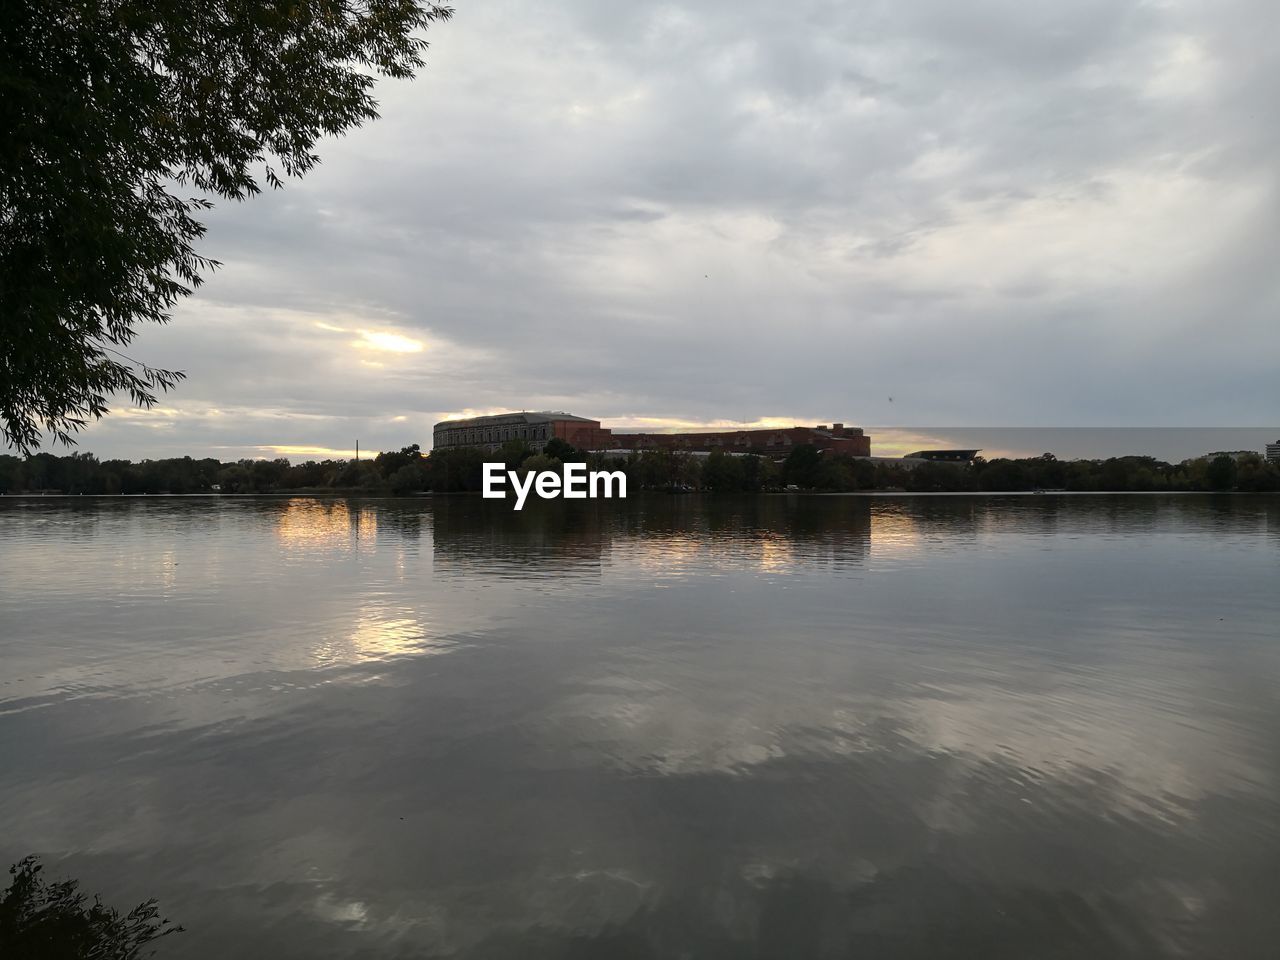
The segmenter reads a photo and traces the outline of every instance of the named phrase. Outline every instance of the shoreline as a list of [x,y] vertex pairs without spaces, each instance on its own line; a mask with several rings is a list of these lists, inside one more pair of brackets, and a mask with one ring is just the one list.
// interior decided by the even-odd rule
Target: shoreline
[[[658,490],[647,490],[623,499],[638,499],[642,497],[692,497],[745,499],[768,497],[866,498],[993,497],[1169,496],[1242,497],[1278,497],[1280,491],[1137,490],[1003,490],[944,491],[871,490],[863,491],[820,491],[814,490],[743,492],[688,491],[675,493]],[[438,498],[482,498],[479,491],[424,492],[400,495],[357,491],[320,491],[299,490],[256,493],[118,494],[18,493],[0,494],[0,500],[141,500],[174,499],[239,500],[268,499],[343,499],[420,501]]]

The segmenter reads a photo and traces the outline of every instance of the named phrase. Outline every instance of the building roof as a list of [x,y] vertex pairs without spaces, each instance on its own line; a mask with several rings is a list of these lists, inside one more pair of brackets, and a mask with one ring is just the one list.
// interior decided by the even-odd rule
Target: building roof
[[974,459],[980,451],[979,449],[933,449],[917,451],[906,455],[903,459],[922,459],[927,460],[955,462]]
[[445,420],[435,424],[436,429],[444,428],[467,427],[509,423],[546,423],[556,421],[573,421],[585,423],[597,423],[598,421],[558,411],[523,411],[481,416],[464,419]]

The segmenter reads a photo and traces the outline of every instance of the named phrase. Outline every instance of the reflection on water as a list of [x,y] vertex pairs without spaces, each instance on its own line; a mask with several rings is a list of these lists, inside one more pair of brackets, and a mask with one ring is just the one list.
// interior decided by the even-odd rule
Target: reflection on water
[[419,619],[412,617],[389,618],[377,612],[364,612],[359,615],[350,633],[345,636],[326,637],[315,647],[313,654],[316,666],[329,667],[362,661],[375,661],[405,656],[447,652],[456,644],[445,639],[433,637],[430,631]]
[[624,502],[536,503],[521,512],[471,497],[413,501],[0,499],[0,856],[32,853],[121,903],[155,894],[189,932],[167,944],[164,955],[212,959],[236,950],[278,957],[1268,957],[1280,940],[1280,756],[1275,749],[1280,671],[1280,498],[1181,496],[635,498]]
[[866,554],[873,522],[868,498],[758,498],[745,500],[672,497],[611,504],[596,502],[569,506],[563,501],[540,503],[535,511],[490,510],[468,498],[440,502],[432,512],[436,573],[466,577],[475,572],[503,570],[517,578],[596,576],[608,565],[632,565],[664,578],[699,577],[712,570],[778,570],[797,564],[857,565]]
[[376,541],[378,512],[367,505],[354,505],[341,501],[301,498],[285,501],[279,509],[276,524],[276,534],[287,546],[305,550],[328,551],[339,549],[359,549],[362,545],[368,547]]

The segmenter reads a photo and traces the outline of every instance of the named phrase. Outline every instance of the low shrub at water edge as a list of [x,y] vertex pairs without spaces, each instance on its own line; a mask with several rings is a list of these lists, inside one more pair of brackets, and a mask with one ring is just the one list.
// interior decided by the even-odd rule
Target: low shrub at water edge
[[154,955],[154,951],[141,952],[146,945],[183,929],[160,917],[155,898],[140,904],[124,915],[106,905],[96,896],[90,904],[75,879],[48,883],[40,874],[43,868],[36,857],[29,856],[10,867],[11,883],[0,895],[0,957],[13,960],[127,960]]

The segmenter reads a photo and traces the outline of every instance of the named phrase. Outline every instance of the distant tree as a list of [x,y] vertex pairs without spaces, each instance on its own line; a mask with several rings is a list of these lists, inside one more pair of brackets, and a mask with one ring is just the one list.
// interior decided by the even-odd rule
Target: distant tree
[[864,458],[859,458],[854,460],[853,471],[854,490],[861,490],[873,489],[876,485],[877,468],[875,462]]
[[0,957],[37,960],[128,960],[142,956],[142,947],[184,929],[160,918],[155,899],[142,903],[123,915],[96,898],[89,905],[75,880],[48,883],[40,875],[42,867],[36,858],[28,857],[10,868],[12,882],[0,896]]
[[1237,467],[1235,459],[1227,455],[1220,455],[1209,461],[1206,472],[1206,479],[1209,490],[1226,491],[1233,489],[1236,481]]
[[333,479],[332,486],[345,489],[375,490],[381,487],[383,483],[383,478],[374,462],[370,460],[352,460],[341,464]]
[[844,492],[854,489],[855,483],[855,475],[852,457],[840,456],[827,453],[822,456],[816,479],[815,486],[825,491],[832,492]]
[[270,460],[259,459],[246,462],[252,479],[254,491],[262,493],[275,491],[281,488],[290,469],[289,461],[285,458],[277,458]]
[[1240,491],[1255,492],[1273,492],[1280,489],[1280,463],[1266,461],[1260,455],[1253,455],[1241,459],[1237,466],[1236,486]]
[[875,478],[872,487],[878,489],[905,489],[909,472],[909,469],[899,463],[879,462],[875,464]]
[[742,460],[721,450],[716,450],[711,452],[702,465],[701,484],[704,489],[720,492],[735,492],[742,490],[744,479]]
[[[684,488],[697,488],[702,482],[703,469],[699,460],[686,453],[669,450],[646,450],[636,452],[627,460],[624,468],[634,489],[669,490]],[[620,465],[615,462],[610,462],[607,469],[618,469]]]
[[817,448],[808,444],[801,444],[792,448],[783,464],[783,478],[785,483],[807,488],[818,487],[821,464],[821,454]]
[[565,462],[572,460],[576,462],[582,460],[579,451],[560,437],[553,437],[544,444],[542,452],[547,456]]
[[643,489],[659,489],[673,485],[675,481],[675,468],[673,455],[668,451],[647,450],[635,453],[629,459],[629,478],[633,479],[635,487]]
[[[120,459],[101,461],[88,452],[59,456],[44,451],[24,458],[0,454],[0,494],[42,491],[95,494],[205,493],[218,483],[224,493],[258,493],[303,489],[391,490],[403,494],[425,489],[441,492],[480,490],[482,465],[495,454],[474,448],[459,448],[416,457],[413,445],[372,460],[328,460],[291,464],[283,458],[231,462],[185,457],[135,462]],[[1280,466],[1254,453],[1229,457],[1215,466],[1214,458],[1198,458],[1174,465],[1146,456],[1117,457],[1106,460],[1052,461],[1039,457],[958,463],[923,463],[908,469],[899,461],[875,461],[813,452],[792,458],[789,475],[807,487],[831,491],[887,489],[918,491],[1012,491],[1061,487],[1072,491],[1232,489],[1262,493],[1280,491]],[[723,491],[774,489],[784,481],[782,466],[766,456],[731,456],[720,450],[704,458],[669,450],[633,452],[626,459],[577,452],[592,469],[622,470],[629,477],[629,489],[667,490],[689,488]],[[561,469],[562,461],[544,454],[524,457],[525,449],[510,448],[523,470]],[[400,460],[401,465],[387,477],[380,468]],[[806,470],[816,459],[817,468],[806,481]]]
[[[223,493],[250,493],[254,492],[251,474],[247,466],[242,463],[226,464],[219,472],[218,483]],[[123,492],[131,492],[127,490]]]
[[672,458],[675,468],[675,485],[680,488],[697,489],[702,486],[703,461],[687,453],[677,451]]
[[1059,489],[1065,486],[1066,480],[1066,465],[1059,461],[1053,453],[1045,453],[1038,459],[1030,462],[1029,467],[1032,483],[1035,488],[1046,489]]
[[312,488],[325,486],[327,481],[327,472],[326,465],[313,460],[309,460],[299,464],[293,464],[287,472],[283,481],[283,486],[288,489]]
[[375,75],[409,78],[423,65],[421,30],[452,15],[448,7],[411,0],[298,0],[279,4],[210,0],[190,4],[84,0],[8,0],[0,17],[0,329],[0,437],[25,453],[35,449],[43,432],[68,445],[72,434],[107,411],[109,395],[119,392],[148,407],[183,374],[153,367],[126,354],[140,324],[168,322],[174,304],[218,264],[196,252],[194,244],[206,230],[196,217],[211,206],[210,196],[241,200],[260,192],[258,176],[278,188],[283,176],[302,176],[317,163],[316,142],[376,118]]
[[389,477],[388,484],[391,492],[401,496],[423,490],[425,483],[425,472],[417,463],[410,463],[402,466]]
[[427,489],[439,493],[481,490],[483,464],[490,456],[477,448],[462,447],[432,452],[426,461],[427,479]]
[[754,492],[762,490],[772,485],[776,479],[774,465],[772,461],[761,455],[753,453],[739,459],[742,465],[742,487],[745,491]]
[[521,474],[534,473],[545,471],[560,471],[563,465],[560,460],[544,453],[530,455],[524,460],[520,468]]
[[1019,491],[1032,489],[1035,485],[1027,461],[1002,458],[987,461],[976,471],[978,484],[981,489],[991,491]]
[[0,454],[0,493],[7,493],[16,492],[25,488],[25,474],[23,461],[19,458],[11,455]]
[[394,452],[383,452],[378,454],[373,461],[381,476],[389,478],[403,467],[414,463],[422,457],[419,445],[415,443]]
[[533,455],[533,450],[525,440],[519,439],[512,439],[502,444],[499,451],[499,456],[509,470],[514,470],[519,468],[523,462]]
[[962,491],[975,489],[976,480],[968,464],[962,464],[939,462],[926,462],[907,471],[906,489],[915,492]]

